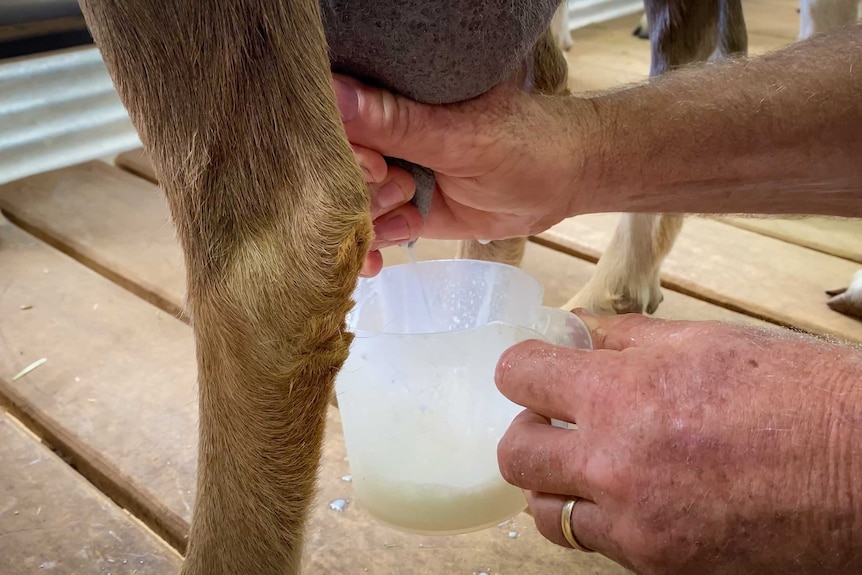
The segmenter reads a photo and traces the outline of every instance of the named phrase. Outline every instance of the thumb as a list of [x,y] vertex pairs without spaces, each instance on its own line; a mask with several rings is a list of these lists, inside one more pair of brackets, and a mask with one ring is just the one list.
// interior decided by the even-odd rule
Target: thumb
[[673,327],[673,322],[632,313],[623,315],[603,316],[598,316],[582,308],[578,308],[571,311],[583,321],[590,331],[594,349],[604,349],[620,351],[627,348],[648,346],[655,343],[657,339],[667,334],[668,328]]
[[365,85],[350,77],[334,74],[334,86],[341,117],[350,143],[373,149],[385,156],[401,159],[430,168],[440,164],[442,149],[441,142],[443,137],[450,136],[447,107],[423,104],[395,94],[389,91]]

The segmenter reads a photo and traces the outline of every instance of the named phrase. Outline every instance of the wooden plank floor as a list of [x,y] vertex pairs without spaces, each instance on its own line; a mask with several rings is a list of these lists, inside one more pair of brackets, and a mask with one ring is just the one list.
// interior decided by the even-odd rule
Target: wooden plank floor
[[[714,221],[697,218],[689,218],[662,268],[662,277],[665,284],[727,307],[779,323],[822,335],[829,335],[862,343],[862,322],[837,313],[826,307],[824,290],[847,283],[860,264]],[[618,218],[610,213],[577,217],[564,221],[540,236],[552,245],[567,249],[576,254],[597,257],[609,242]]]
[[181,561],[178,554],[74,471],[19,423],[0,408],[0,573],[6,575],[45,572],[61,575],[75,575],[85,573],[102,573],[156,575],[178,571]]
[[[102,162],[91,162],[0,186],[0,246],[0,403],[55,448],[74,469],[55,457],[42,476],[21,463],[32,450],[47,450],[0,415],[0,574],[30,573],[54,551],[59,572],[94,572],[121,553],[161,553],[145,573],[175,573],[178,558],[165,549],[183,550],[195,492],[197,403],[192,333],[181,317],[185,271],[164,201],[146,159],[138,151],[121,157],[122,169]],[[724,222],[703,219],[690,221],[665,267],[665,300],[657,315],[670,318],[715,319],[775,326],[781,324],[862,342],[862,323],[827,310],[821,290],[846,283],[861,259],[857,221],[826,222],[822,220]],[[625,571],[600,557],[568,552],[541,539],[528,516],[520,515],[508,524],[469,535],[438,538],[409,535],[378,525],[352,502],[341,514],[327,506],[335,498],[352,499],[351,483],[341,480],[348,470],[338,410],[330,408],[318,498],[313,506],[305,552],[305,573],[493,573],[617,575]],[[561,305],[589,279],[615,221],[613,215],[572,218],[529,245],[523,267],[544,282],[547,305]],[[642,78],[648,66],[648,45],[630,35],[636,16],[578,31],[569,57],[575,90],[595,90]],[[746,1],[753,49],[770,50],[793,40],[796,24],[795,3],[778,0]],[[122,545],[93,535],[92,544],[107,549],[97,556],[75,557],[86,531],[68,533],[74,518],[62,509],[83,507],[88,500],[90,516],[121,535]],[[27,523],[24,528],[51,526],[50,535],[6,534],[20,527],[5,513],[9,497],[58,510],[50,524]],[[452,257],[455,243],[421,240],[417,247],[421,259]],[[403,249],[386,249],[386,266],[405,261]],[[40,357],[46,363],[15,382],[12,376]],[[150,533],[119,511],[120,506],[151,529]],[[775,262],[787,263],[789,271],[777,272]]]

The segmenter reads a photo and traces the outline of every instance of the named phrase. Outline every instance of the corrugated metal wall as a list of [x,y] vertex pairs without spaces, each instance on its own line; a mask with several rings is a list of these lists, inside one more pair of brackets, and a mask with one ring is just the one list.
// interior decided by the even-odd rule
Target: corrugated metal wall
[[31,57],[0,65],[0,182],[6,182],[36,173],[118,153],[141,145],[137,135],[116,93],[98,51],[91,47],[52,55]]

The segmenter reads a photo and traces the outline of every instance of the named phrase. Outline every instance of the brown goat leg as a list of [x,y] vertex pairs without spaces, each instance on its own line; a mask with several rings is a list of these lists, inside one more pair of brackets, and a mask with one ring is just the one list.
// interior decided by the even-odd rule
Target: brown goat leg
[[[528,92],[549,95],[560,95],[567,94],[568,71],[567,62],[560,47],[552,24],[543,34],[532,51],[531,60],[523,65],[508,81],[522,87]],[[491,241],[486,243],[473,240],[459,241],[456,254],[456,258],[490,261],[516,266],[520,266],[526,247],[527,237]]]
[[200,403],[200,432],[197,495],[183,574],[193,575],[298,573],[305,520],[313,495],[329,399],[335,375],[346,359],[351,338],[345,329],[345,314],[372,234],[365,183],[346,141],[335,104],[317,0],[226,0],[220,3],[147,0],[81,0],[86,19],[166,193],[187,266],[188,309],[196,339]]

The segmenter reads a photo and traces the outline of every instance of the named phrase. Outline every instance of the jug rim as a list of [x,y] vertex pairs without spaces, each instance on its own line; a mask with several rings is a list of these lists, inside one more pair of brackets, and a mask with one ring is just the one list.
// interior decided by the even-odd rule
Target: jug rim
[[[445,258],[402,263],[384,267],[376,276],[369,278],[360,278],[354,292],[360,289],[360,282],[367,284],[381,279],[386,272],[409,266],[427,266],[445,264],[478,264],[484,267],[494,267],[514,271],[533,283],[538,289],[539,306],[543,307],[542,300],[545,291],[544,286],[536,277],[517,266],[493,261],[462,258]],[[411,333],[406,333],[387,331],[376,331],[356,329],[349,330],[358,338],[366,338],[384,336],[395,336],[402,337],[462,334],[480,330],[494,323],[533,331],[541,336],[540,332],[530,327],[497,321],[462,329]],[[347,315],[347,324],[354,313],[359,302],[355,301],[354,305]]]
[[360,278],[360,280],[365,282],[372,281],[380,277],[387,271],[413,265],[420,266],[450,263],[463,264],[461,263],[478,264],[483,266],[492,267],[507,268],[519,272],[524,275],[528,276],[538,284],[541,285],[538,279],[518,266],[494,261],[465,258],[440,258],[442,259],[419,260],[412,262],[405,262],[384,267],[376,276],[365,278]]
[[499,325],[531,331],[542,337],[543,334],[534,328],[529,326],[519,325],[502,321],[492,321],[485,324],[468,328],[443,331],[408,333],[391,332],[360,330],[350,330],[355,338],[362,339],[385,336],[392,336],[402,338],[411,337],[448,336],[456,334],[466,334],[484,329],[492,325]]

